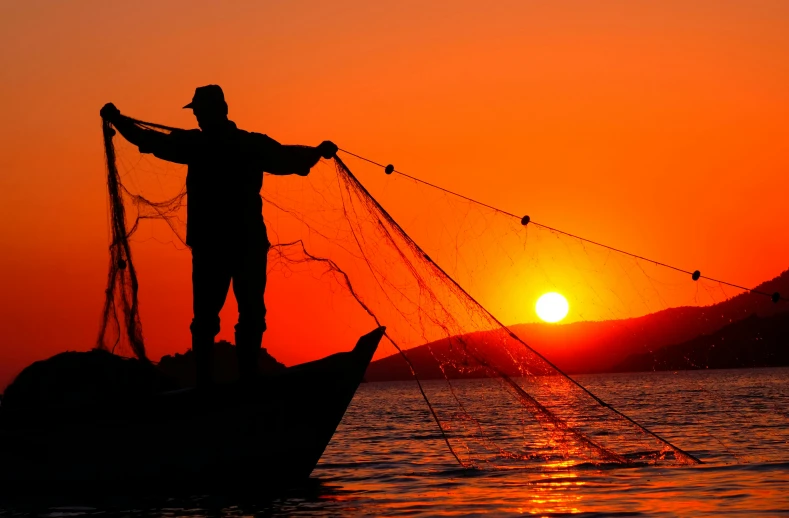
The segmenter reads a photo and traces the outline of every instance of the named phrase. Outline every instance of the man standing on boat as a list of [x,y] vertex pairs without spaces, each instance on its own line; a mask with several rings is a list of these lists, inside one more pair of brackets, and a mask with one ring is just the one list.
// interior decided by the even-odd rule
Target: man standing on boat
[[198,387],[212,383],[214,339],[220,330],[219,313],[224,304],[231,282],[238,305],[239,315],[235,331],[239,369],[242,379],[248,380],[256,376],[263,333],[266,329],[264,297],[267,253],[270,246],[262,214],[261,190],[264,172],[279,175],[297,174],[305,177],[321,157],[328,159],[335,155],[338,147],[328,140],[316,147],[282,145],[267,135],[240,130],[228,117],[228,107],[222,90],[217,84],[196,88],[193,100],[183,108],[192,109],[200,129],[163,132],[142,128],[109,103],[102,108],[101,115],[143,153],[151,153],[160,159],[188,165],[186,184],[187,196],[187,245],[192,249],[193,319],[191,324],[192,348],[196,359]]

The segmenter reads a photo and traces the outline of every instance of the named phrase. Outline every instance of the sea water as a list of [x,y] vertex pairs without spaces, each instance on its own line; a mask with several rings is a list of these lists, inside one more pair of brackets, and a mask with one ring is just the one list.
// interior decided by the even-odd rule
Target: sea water
[[[193,495],[168,498],[142,496],[60,504],[54,501],[26,504],[0,510],[2,517],[31,513],[50,517],[104,515],[149,516],[215,516],[272,515],[467,516],[490,514],[499,516],[533,514],[544,516],[704,516],[719,515],[766,516],[789,515],[789,368],[590,375],[576,377],[580,382],[625,413],[705,461],[702,465],[688,467],[650,466],[604,469],[592,466],[553,471],[529,468],[502,471],[461,469],[450,453],[413,382],[362,384],[308,485],[276,496]],[[488,380],[467,380],[454,383],[476,384],[472,388],[483,394]]]

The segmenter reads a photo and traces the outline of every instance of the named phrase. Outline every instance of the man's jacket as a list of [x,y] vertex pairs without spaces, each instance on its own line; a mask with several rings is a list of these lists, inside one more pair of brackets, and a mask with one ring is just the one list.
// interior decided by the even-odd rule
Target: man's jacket
[[242,246],[263,242],[268,243],[262,212],[261,190],[264,172],[275,174],[307,174],[320,158],[316,148],[282,145],[266,135],[238,129],[235,123],[228,121],[227,128],[210,134],[197,130],[175,130],[168,134],[152,130],[134,131],[129,137],[142,153],[151,153],[159,158],[188,166],[186,185],[187,193],[187,243],[191,248],[206,246]]

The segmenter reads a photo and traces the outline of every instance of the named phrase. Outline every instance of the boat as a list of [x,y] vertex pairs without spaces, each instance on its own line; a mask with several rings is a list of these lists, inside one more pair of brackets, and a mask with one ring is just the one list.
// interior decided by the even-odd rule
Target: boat
[[252,384],[233,383],[219,384],[210,389],[182,389],[105,405],[84,405],[11,418],[0,414],[0,488],[19,484],[51,487],[143,485],[157,487],[233,484],[255,485],[261,483],[282,485],[307,480],[331,439],[354,395],[385,331],[382,326],[360,338],[352,351],[335,354],[319,360],[287,368],[278,373],[261,376]]

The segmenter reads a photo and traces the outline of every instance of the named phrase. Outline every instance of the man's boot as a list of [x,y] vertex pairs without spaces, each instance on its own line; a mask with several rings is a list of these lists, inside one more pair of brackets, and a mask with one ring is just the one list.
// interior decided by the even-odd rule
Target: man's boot
[[262,333],[240,333],[236,332],[236,347],[239,375],[242,382],[250,382],[257,377],[259,370],[258,364],[262,340]]
[[192,349],[195,356],[196,370],[196,386],[201,389],[209,388],[213,385],[214,349],[213,340],[197,340],[193,339]]

